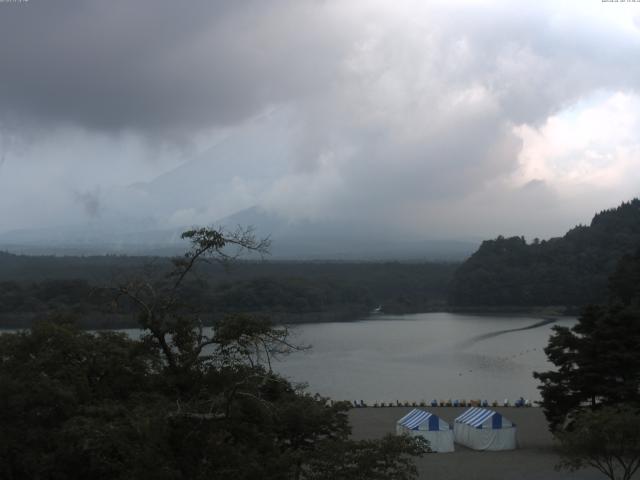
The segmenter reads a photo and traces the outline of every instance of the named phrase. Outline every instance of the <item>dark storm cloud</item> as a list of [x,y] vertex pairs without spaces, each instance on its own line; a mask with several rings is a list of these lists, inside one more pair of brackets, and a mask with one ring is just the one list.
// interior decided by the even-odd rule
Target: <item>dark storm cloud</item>
[[0,113],[29,122],[49,124],[64,123],[109,131],[129,128],[142,131],[181,131],[213,125],[231,124],[255,113],[268,104],[290,100],[326,83],[339,56],[331,47],[337,45],[339,34],[323,23],[323,8],[316,2],[279,0],[275,1],[193,0],[187,2],[160,0],[123,1],[81,0],[32,0],[28,3],[0,5]]
[[[464,212],[483,207],[475,216],[485,222],[492,219],[492,211],[518,211],[519,200],[512,202],[508,198],[550,197],[545,193],[559,187],[555,178],[548,178],[549,188],[519,191],[519,181],[512,178],[521,167],[523,141],[518,132],[520,124],[538,128],[552,116],[597,92],[636,91],[640,83],[640,67],[627,61],[640,55],[639,33],[618,28],[615,20],[582,14],[577,3],[562,9],[549,1],[528,5],[458,2],[436,5],[412,2],[409,15],[386,5],[372,28],[363,34],[364,39],[352,50],[341,80],[300,108],[303,128],[296,173],[277,184],[269,201],[278,209],[305,216],[309,211],[321,214],[376,218],[386,223],[400,220],[406,225],[440,225],[451,231],[455,223],[460,231],[469,227]],[[520,214],[503,215],[504,221],[521,229],[526,222]],[[454,202],[462,205],[456,212]]]
[[[80,204],[87,214],[99,214],[102,220],[132,215],[173,224],[206,223],[253,203],[295,218],[329,217],[354,218],[433,232],[492,234],[502,221],[506,231],[541,231],[545,224],[572,225],[575,211],[592,212],[595,186],[600,186],[598,209],[610,206],[636,188],[640,145],[636,119],[640,80],[640,51],[639,4],[609,5],[598,2],[425,0],[227,0],[31,0],[25,3],[0,3],[0,151],[9,155],[0,177],[0,229],[35,221],[73,223]],[[215,151],[216,142],[228,134],[230,145],[251,145],[188,163],[189,156],[163,154],[164,167],[146,145],[181,149],[183,139],[192,140],[193,151]],[[153,182],[153,195],[143,188],[126,197],[120,189],[134,182]],[[272,120],[279,126],[261,128],[258,119],[279,111]],[[592,141],[607,124],[614,125],[608,139]],[[169,170],[183,162],[190,175]],[[541,212],[522,216],[522,205]],[[128,145],[127,135],[144,146]],[[576,123],[590,107],[596,110]],[[30,195],[36,184],[41,197]],[[68,192],[99,192],[74,196]],[[534,229],[530,215],[540,219]]]

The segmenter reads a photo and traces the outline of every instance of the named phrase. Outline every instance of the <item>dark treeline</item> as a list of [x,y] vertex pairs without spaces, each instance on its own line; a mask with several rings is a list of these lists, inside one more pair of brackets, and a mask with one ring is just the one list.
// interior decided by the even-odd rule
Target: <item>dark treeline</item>
[[561,460],[558,466],[573,471],[588,466],[594,467],[611,480],[636,478],[634,474],[640,467],[640,352],[637,347],[640,342],[640,248],[635,255],[624,255],[609,280],[608,298],[605,303],[586,306],[575,324],[571,327],[556,325],[544,351],[553,368],[547,371],[534,373],[534,377],[540,382],[539,389],[542,397],[541,406],[558,443]]
[[589,226],[578,226],[572,229],[563,237],[529,243],[522,237],[505,238],[501,236],[496,239],[483,242],[478,251],[462,264],[455,274],[450,291],[450,303],[456,307],[476,306],[493,307],[516,306],[520,307],[549,306],[581,307],[585,305],[605,301],[607,294],[607,279],[614,270],[620,258],[635,251],[640,245],[640,200],[635,199],[616,208],[597,213]]
[[543,399],[542,405],[552,430],[560,430],[566,426],[572,415],[588,406],[627,404],[640,408],[640,353],[637,346],[640,340],[640,249],[633,255],[624,255],[609,279],[607,300],[601,304],[590,304],[584,308],[577,324],[572,327],[558,326],[553,327],[553,333],[545,350],[550,361],[557,367],[550,371],[533,375],[541,381],[540,389]]
[[[380,304],[386,313],[408,313],[444,308],[448,284],[457,265],[444,263],[407,263],[237,262],[227,268],[214,264],[199,265],[197,274],[186,286],[184,298],[191,305],[195,305],[207,321],[227,313],[246,312],[267,314],[276,321],[299,322],[331,320],[351,320],[366,314]],[[113,287],[144,271],[161,276],[171,266],[167,258],[122,257],[35,257],[0,254],[0,327],[27,327],[35,316],[57,312],[74,313],[85,327],[94,328],[134,326],[136,321],[129,314],[131,305],[119,305],[118,314],[114,314],[113,293],[104,287]]]
[[[533,307],[562,307],[568,312],[578,312],[584,305],[605,301],[607,293],[607,280],[620,258],[640,248],[640,200],[636,199],[595,215],[589,226],[576,226],[563,237],[527,243],[523,237],[499,238],[483,242],[478,251],[462,264],[447,263],[353,262],[301,262],[239,261],[226,268],[216,263],[199,265],[194,277],[185,286],[184,297],[209,322],[227,313],[247,312],[265,314],[277,322],[303,322],[351,320],[361,317],[380,305],[385,313],[408,313],[452,309],[506,309],[527,310]],[[120,305],[115,314],[112,291],[100,287],[114,287],[140,275],[163,276],[171,267],[170,259],[162,257],[96,256],[88,257],[20,256],[0,252],[0,327],[28,327],[34,318],[55,312],[74,313],[85,328],[125,327],[136,325],[129,305]]]
[[0,251],[0,281],[10,281],[34,283],[52,279],[60,279],[67,280],[82,279],[94,283],[101,283],[138,270],[149,263],[164,263],[168,269],[168,262],[164,259],[154,259],[150,257],[137,257],[110,255],[100,256],[40,256],[16,255]]

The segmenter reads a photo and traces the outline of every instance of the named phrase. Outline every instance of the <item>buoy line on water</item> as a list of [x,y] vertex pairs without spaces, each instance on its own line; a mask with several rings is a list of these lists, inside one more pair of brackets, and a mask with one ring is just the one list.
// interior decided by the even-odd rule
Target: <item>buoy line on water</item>
[[[350,404],[352,408],[384,408],[403,407],[426,408],[448,407],[461,408],[473,407],[490,408],[504,407],[523,408],[537,407],[536,403],[521,397],[513,402],[505,398],[501,403],[496,400],[490,402],[483,400],[444,400],[428,402],[424,401],[416,402],[409,402],[407,401],[401,402],[397,400],[394,402],[376,402],[372,404],[368,404],[362,400],[358,401],[353,401],[345,400],[344,403]],[[332,400],[329,402],[333,405],[336,401]]]

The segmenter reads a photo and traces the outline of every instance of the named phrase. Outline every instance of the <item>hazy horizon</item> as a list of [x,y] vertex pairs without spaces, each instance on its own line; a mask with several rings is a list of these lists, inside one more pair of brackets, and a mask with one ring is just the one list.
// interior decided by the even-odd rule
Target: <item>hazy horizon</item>
[[640,3],[612,3],[595,0],[565,2],[423,1],[199,1],[56,1],[0,2],[0,60],[4,70],[0,88],[0,236],[18,230],[84,228],[114,232],[168,231],[190,225],[208,225],[255,207],[268,218],[277,218],[279,231],[294,232],[331,225],[347,236],[359,234],[384,247],[394,238],[407,242],[463,240],[515,235],[545,238],[561,235],[577,224],[588,224],[594,213],[640,195],[640,68],[632,60],[640,57]]

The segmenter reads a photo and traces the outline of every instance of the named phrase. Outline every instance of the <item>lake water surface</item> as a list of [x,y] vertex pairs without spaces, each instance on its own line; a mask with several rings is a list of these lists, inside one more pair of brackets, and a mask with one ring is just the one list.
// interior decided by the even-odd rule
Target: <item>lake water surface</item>
[[274,365],[275,369],[293,381],[307,381],[311,390],[336,399],[362,400],[366,402],[413,401],[456,398],[461,399],[480,398],[490,401],[508,398],[512,401],[521,396],[533,400],[541,398],[531,372],[548,370],[551,366],[546,360],[543,350],[547,343],[553,325],[572,326],[576,320],[568,318],[558,320],[554,323],[516,331],[508,331],[533,326],[540,322],[541,318],[500,316],[479,316],[444,313],[426,313],[404,316],[378,315],[359,322],[310,324],[293,327],[294,341],[313,345],[309,351],[290,355]]
[[[294,382],[307,382],[310,391],[339,400],[363,400],[368,403],[382,402],[460,399],[515,400],[521,396],[533,401],[541,399],[531,372],[551,369],[542,350],[547,344],[553,325],[571,326],[577,321],[572,318],[562,318],[550,324],[538,325],[542,318],[515,316],[482,316],[445,313],[424,313],[404,316],[378,315],[355,322],[305,324],[292,327],[292,339],[294,343],[311,345],[312,349],[289,355],[274,363],[273,368]],[[138,329],[122,330],[135,339],[142,332]]]

